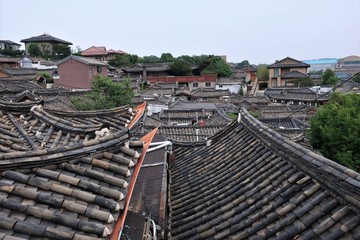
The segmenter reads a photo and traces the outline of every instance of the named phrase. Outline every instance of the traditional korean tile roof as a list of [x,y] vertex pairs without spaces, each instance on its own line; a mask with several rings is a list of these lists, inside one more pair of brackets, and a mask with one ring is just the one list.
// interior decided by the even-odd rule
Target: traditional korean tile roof
[[11,93],[20,93],[26,90],[34,90],[43,88],[40,85],[33,81],[30,81],[26,79],[16,79],[13,78],[9,79],[0,79],[0,95]]
[[19,58],[17,57],[4,57],[6,56],[2,57],[0,55],[0,63],[12,63],[17,64],[19,60]]
[[308,126],[306,123],[295,118],[281,118],[277,117],[279,118],[263,118],[257,119],[261,122],[275,129],[301,129],[305,130]]
[[310,65],[298,60],[288,57],[285,58],[281,60],[277,61],[274,63],[268,66],[267,68],[273,68],[290,67],[306,67],[306,68],[310,67]]
[[197,98],[201,97],[205,97],[207,98],[211,97],[218,98],[224,96],[229,96],[230,94],[231,93],[227,90],[223,90],[205,89],[198,89],[191,92],[191,94],[192,96]]
[[72,43],[58,38],[52,36],[48,34],[43,34],[38,36],[27,38],[28,39],[23,39],[19,42],[27,43],[36,42],[50,42],[59,43],[67,45],[72,45]]
[[11,76],[29,76],[31,78],[35,78],[35,76],[37,73],[38,72],[33,69],[23,68],[3,68],[0,70],[10,75]]
[[246,102],[248,104],[264,104],[266,105],[270,103],[270,100],[269,102],[268,98],[261,96],[257,97],[244,97],[242,98],[243,102]]
[[249,105],[248,110],[252,111],[257,112],[259,113],[261,118],[271,119],[276,118],[284,118],[290,116],[300,118],[304,118],[308,119],[310,117],[314,114],[316,110],[314,106],[298,105],[277,104],[275,105],[258,105],[254,104],[250,106]]
[[264,91],[264,95],[280,94],[285,92],[288,93],[311,93],[315,92],[313,91],[308,87],[271,87],[273,88],[268,88]]
[[169,239],[327,239],[360,239],[360,175],[285,138],[249,115],[245,110],[241,108],[239,122],[235,121],[214,136],[201,143],[174,143],[174,160],[170,161],[169,198]]
[[147,72],[157,72],[168,71],[170,68],[168,63],[155,63],[153,64],[138,64],[131,67],[127,67],[121,68],[122,71],[131,73],[132,72],[140,72],[142,73],[145,68]]
[[97,56],[106,55],[104,56],[108,55],[108,53],[105,47],[103,46],[93,46],[91,47],[90,47],[82,51],[81,50],[81,55],[84,56]]
[[127,53],[121,50],[108,49],[110,50],[106,51],[110,54],[127,54]]
[[177,100],[168,106],[174,109],[176,108],[179,109],[199,109],[212,110],[216,110],[217,108],[215,104],[216,103],[206,102],[190,102],[182,100]]
[[[224,128],[224,125],[199,126],[195,126],[189,125],[187,126],[160,126],[157,131],[157,133],[162,135],[167,139],[172,141],[173,142],[196,142],[203,141],[210,137],[214,135],[222,129]],[[151,130],[152,128],[145,126],[146,130]]]
[[314,92],[312,93],[291,93],[275,94],[267,96],[271,99],[286,100],[291,100],[302,101],[300,100],[307,101],[314,101],[316,100],[317,102],[324,101],[328,101],[329,96],[327,95],[323,95],[319,96]]
[[116,239],[122,227],[121,223],[125,218],[131,194],[139,168],[137,161],[141,162],[146,151],[143,140],[131,140],[127,124],[131,124],[138,114],[143,115],[140,111],[135,113],[127,107],[123,107],[105,111],[66,112],[60,111],[47,112],[37,105],[32,106],[24,102],[20,112],[13,112],[1,106],[0,133],[0,239],[32,239],[37,238],[60,239],[107,239],[112,232],[112,239]]
[[298,71],[291,71],[287,73],[281,75],[282,78],[286,78],[291,79],[289,78],[295,79],[304,78],[308,77],[308,75],[300,72]]
[[232,120],[229,118],[219,110],[191,109],[164,109],[160,112],[158,117],[160,121],[167,123],[167,125],[172,125],[172,123],[185,124],[192,124],[192,121],[196,119],[199,121],[204,121],[206,125],[221,125],[225,126]]
[[[145,115],[142,121],[142,128],[137,130],[146,132],[158,126],[158,133],[162,135],[167,139],[182,142],[195,142],[204,140],[213,135],[232,121],[226,115],[219,110],[189,109],[170,109],[166,110],[164,109],[158,114],[150,116]],[[196,118],[200,122],[196,123]]]

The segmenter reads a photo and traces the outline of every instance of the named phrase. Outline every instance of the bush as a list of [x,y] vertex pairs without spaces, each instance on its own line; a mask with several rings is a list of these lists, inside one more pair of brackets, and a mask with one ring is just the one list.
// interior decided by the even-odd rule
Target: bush
[[109,78],[99,75],[92,81],[92,86],[91,91],[87,93],[81,97],[72,97],[71,101],[78,110],[93,110],[108,109],[130,104],[134,95],[133,91],[131,87],[131,79],[126,79],[121,82],[114,82]]

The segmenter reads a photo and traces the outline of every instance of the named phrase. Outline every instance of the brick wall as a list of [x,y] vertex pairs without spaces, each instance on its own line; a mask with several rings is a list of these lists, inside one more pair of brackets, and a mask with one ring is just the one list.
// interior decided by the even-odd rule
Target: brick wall
[[107,66],[101,66],[101,71],[102,72],[98,73],[96,65],[88,65],[73,59],[70,59],[60,64],[59,63],[57,70],[60,78],[54,80],[54,86],[61,86],[67,89],[87,89],[91,88],[91,80],[98,74],[105,76],[107,75]]

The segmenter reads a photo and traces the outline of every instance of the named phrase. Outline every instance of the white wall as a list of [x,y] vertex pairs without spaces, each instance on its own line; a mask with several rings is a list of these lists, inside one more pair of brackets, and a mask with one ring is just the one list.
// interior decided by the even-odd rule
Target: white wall
[[[218,90],[228,90],[232,93],[236,93],[235,94],[239,93],[239,88],[240,90],[241,86],[240,84],[216,84],[215,89]],[[246,89],[243,88],[244,94],[246,90]]]

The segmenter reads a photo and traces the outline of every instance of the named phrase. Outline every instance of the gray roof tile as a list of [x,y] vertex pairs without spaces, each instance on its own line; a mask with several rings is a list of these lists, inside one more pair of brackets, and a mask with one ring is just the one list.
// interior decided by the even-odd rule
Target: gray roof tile
[[[134,116],[125,107],[104,111],[67,112],[54,111],[50,113],[45,110],[36,110],[30,111],[29,107],[17,112],[5,107],[10,103],[5,102],[0,122],[3,126],[0,135],[0,151],[8,148],[10,152],[0,152],[0,208],[0,232],[6,240],[20,235],[24,239],[35,238],[68,239],[105,239],[113,230],[115,221],[118,217],[123,207],[128,185],[132,174],[135,158],[139,156],[135,150],[125,147],[125,142],[129,140],[129,134],[124,125]],[[96,139],[94,131],[108,125],[111,120],[110,135]],[[142,148],[142,142],[135,142],[128,145],[138,150]]]
[[212,142],[209,146],[199,144],[192,146],[182,143],[175,143],[174,150],[176,159],[170,163],[170,197],[169,201],[170,217],[169,223],[171,239],[206,238],[210,237],[214,239],[248,239],[261,237],[278,239],[301,238],[351,237],[356,235],[356,228],[359,224],[350,224],[349,219],[353,219],[357,222],[360,198],[357,173],[345,174],[347,169],[310,151],[283,137],[250,116],[245,110],[241,110],[242,118],[240,123],[234,122],[214,136],[209,138]]

